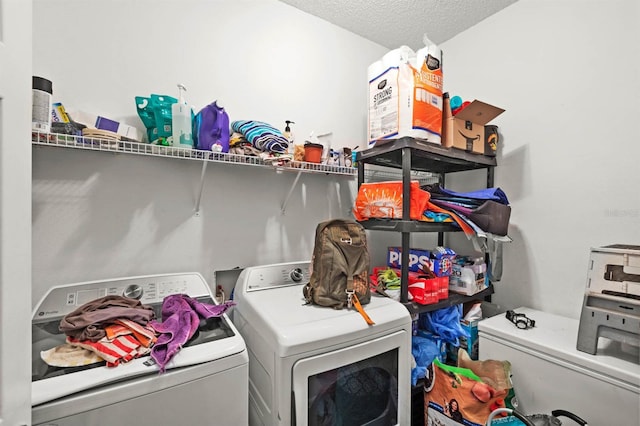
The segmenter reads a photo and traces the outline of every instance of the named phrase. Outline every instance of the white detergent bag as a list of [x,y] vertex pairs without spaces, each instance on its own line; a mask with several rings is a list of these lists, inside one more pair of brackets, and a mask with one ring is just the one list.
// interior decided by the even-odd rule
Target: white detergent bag
[[425,46],[416,52],[404,45],[385,54],[382,59],[373,63],[368,69],[369,92],[368,107],[368,130],[369,146],[373,146],[377,140],[392,139],[407,136],[425,140],[437,144],[441,144],[442,118],[442,55],[440,49],[425,37]]

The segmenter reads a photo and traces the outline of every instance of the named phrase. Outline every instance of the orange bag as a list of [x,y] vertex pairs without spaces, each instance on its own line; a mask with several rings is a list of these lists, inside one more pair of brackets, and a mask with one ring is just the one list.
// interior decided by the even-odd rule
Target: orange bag
[[430,377],[425,378],[424,401],[425,425],[440,425],[451,426],[462,424],[477,426],[485,425],[490,413],[495,409],[505,407],[504,399],[508,393],[508,389],[495,389],[474,374],[470,369],[450,366],[443,364],[436,360],[429,368],[427,373]]
[[[356,220],[361,221],[374,218],[402,219],[402,181],[386,181],[388,182],[370,183],[363,183],[360,187],[355,201],[354,214]],[[420,220],[430,200],[430,193],[421,189],[418,181],[411,181],[410,186],[410,218],[413,220]]]

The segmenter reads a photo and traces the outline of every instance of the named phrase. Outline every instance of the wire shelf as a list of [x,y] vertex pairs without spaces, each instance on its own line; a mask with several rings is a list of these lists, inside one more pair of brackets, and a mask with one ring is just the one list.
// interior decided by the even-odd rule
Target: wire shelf
[[[32,131],[32,144],[95,151],[183,159],[261,167],[273,169],[277,172],[298,172],[331,175],[339,175],[353,177],[357,176],[357,168],[326,164],[320,164],[286,160],[275,158],[266,158],[193,149],[186,149],[177,147],[156,145],[125,140],[120,140]],[[365,168],[365,174],[367,181],[374,182],[394,180],[402,180],[401,171],[370,166]],[[419,181],[421,185],[438,182],[438,175],[427,172],[412,171],[411,178]]]
[[[365,168],[365,176],[367,182],[402,181],[402,175],[400,170],[381,169],[377,169],[372,166],[372,168]],[[411,170],[411,180],[418,181],[420,185],[434,184],[439,182],[439,175],[428,172],[417,171]]]
[[156,145],[146,143],[81,136],[38,132],[32,130],[32,144],[37,145],[42,145],[96,151],[185,159],[264,167],[272,168],[279,172],[286,171],[357,176],[357,168],[293,161],[287,159],[269,158],[265,159],[260,157],[216,152],[194,149],[186,149],[177,147]]

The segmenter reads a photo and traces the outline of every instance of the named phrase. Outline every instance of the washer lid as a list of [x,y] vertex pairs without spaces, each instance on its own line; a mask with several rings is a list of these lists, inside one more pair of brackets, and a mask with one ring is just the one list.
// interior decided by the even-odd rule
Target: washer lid
[[238,305],[233,309],[244,317],[252,328],[268,342],[272,342],[281,356],[287,356],[352,341],[381,333],[386,333],[391,329],[405,328],[410,331],[411,319],[408,310],[401,304],[388,298],[372,295],[371,301],[363,307],[376,325],[368,326],[360,314],[354,309],[337,310],[332,308],[305,304],[301,285],[244,293],[237,301]]
[[619,343],[600,337],[597,355],[592,355],[576,349],[579,322],[580,321],[524,307],[513,310],[524,314],[535,322],[535,328],[519,329],[502,314],[478,322],[479,337],[492,340],[526,353],[532,354],[559,364],[568,363],[584,373],[595,377],[604,375],[609,378],[625,382],[635,388],[636,392],[640,392],[640,372],[638,356],[621,351]]

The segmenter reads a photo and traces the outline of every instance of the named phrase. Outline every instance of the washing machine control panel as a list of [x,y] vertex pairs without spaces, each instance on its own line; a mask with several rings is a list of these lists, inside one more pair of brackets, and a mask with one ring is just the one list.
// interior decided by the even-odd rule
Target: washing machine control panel
[[268,289],[296,285],[302,285],[308,283],[310,276],[310,262],[303,262],[297,263],[289,263],[274,265],[261,266],[256,268],[248,268],[244,277],[244,287],[246,291],[266,290]]
[[43,299],[33,314],[33,321],[42,321],[64,316],[90,301],[110,295],[122,296],[139,300],[143,304],[153,304],[162,303],[165,297],[174,294],[187,294],[192,297],[209,296],[210,292],[208,285],[202,276],[196,273],[189,273],[185,274],[173,274],[153,275],[74,284],[52,288]]

